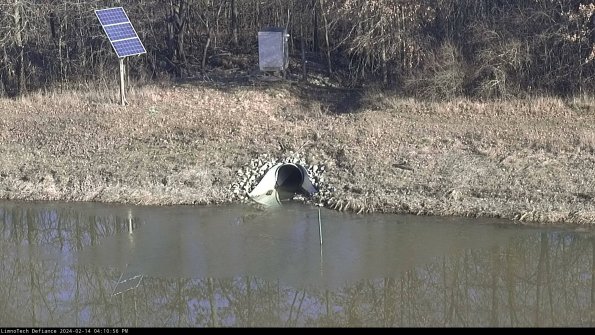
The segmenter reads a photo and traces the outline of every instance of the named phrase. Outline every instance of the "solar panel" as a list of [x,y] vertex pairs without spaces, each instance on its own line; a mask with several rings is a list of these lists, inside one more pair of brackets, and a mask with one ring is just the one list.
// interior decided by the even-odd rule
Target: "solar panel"
[[146,53],[145,49],[122,6],[94,11],[99,20],[114,50],[119,58]]
[[95,12],[102,26],[120,23],[129,22],[128,18],[122,7],[116,7],[112,8],[104,9],[100,10],[96,10]]
[[113,42],[112,44],[119,58],[126,57],[126,56],[142,54],[146,52],[141,42],[138,38],[133,39],[129,39],[117,41]]
[[113,25],[109,26],[105,26],[104,29],[109,39],[113,41],[136,37],[136,34],[131,24],[129,23],[124,23],[122,24]]

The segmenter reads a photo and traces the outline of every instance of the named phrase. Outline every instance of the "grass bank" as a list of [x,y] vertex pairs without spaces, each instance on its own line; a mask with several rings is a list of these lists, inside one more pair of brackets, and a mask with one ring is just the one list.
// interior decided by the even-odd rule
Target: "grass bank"
[[173,85],[137,87],[130,92],[128,107],[118,107],[116,91],[87,90],[33,94],[19,100],[0,99],[0,199],[123,202],[141,204],[207,204],[233,201],[230,185],[235,181],[237,171],[261,153],[280,156],[290,151],[300,152],[309,163],[326,165],[326,182],[335,189],[333,197],[325,200],[327,206],[343,210],[445,215],[499,217],[534,223],[565,223],[593,225],[595,220],[595,100],[572,101],[545,97],[506,101],[479,102],[462,99],[448,102],[429,102],[387,96],[379,92],[362,92],[284,84],[253,86]]

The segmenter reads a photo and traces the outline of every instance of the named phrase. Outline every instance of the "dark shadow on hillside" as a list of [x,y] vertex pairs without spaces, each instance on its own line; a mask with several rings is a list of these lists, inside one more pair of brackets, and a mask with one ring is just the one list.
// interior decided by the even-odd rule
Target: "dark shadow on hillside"
[[284,79],[281,75],[265,74],[256,69],[249,71],[237,71],[215,70],[189,78],[176,79],[173,83],[184,86],[207,87],[229,92],[235,90],[243,88],[278,89],[286,89],[297,95],[302,101],[303,106],[307,108],[317,103],[321,105],[323,112],[335,114],[345,114],[358,112],[364,107],[362,101],[363,89],[341,87],[334,83],[328,83],[328,79],[318,74],[309,75],[308,81],[302,80],[301,76],[288,73]]
[[311,102],[318,102],[329,112],[335,114],[340,114],[357,113],[364,107],[362,102],[363,92],[361,89],[346,88],[328,87],[315,85],[315,84],[304,83],[299,85],[297,93],[307,106]]

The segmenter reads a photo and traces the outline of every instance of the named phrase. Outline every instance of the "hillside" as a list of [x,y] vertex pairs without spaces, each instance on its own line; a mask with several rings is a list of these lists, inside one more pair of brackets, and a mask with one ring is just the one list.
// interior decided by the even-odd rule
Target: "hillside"
[[327,207],[358,212],[376,211],[402,213],[500,217],[518,220],[522,222],[595,224],[595,102],[591,100],[565,100],[543,97],[486,102],[461,99],[441,103],[394,97],[375,91],[359,91],[286,83],[254,83],[242,86],[188,83],[137,87],[130,90],[128,107],[117,106],[117,92],[95,88],[86,90],[34,94],[18,99],[0,99],[0,199],[122,202],[159,205],[224,203],[234,201],[231,185],[237,181],[236,171],[263,153],[279,158],[292,152],[300,153],[308,163],[326,166],[325,181],[335,192],[321,200]]

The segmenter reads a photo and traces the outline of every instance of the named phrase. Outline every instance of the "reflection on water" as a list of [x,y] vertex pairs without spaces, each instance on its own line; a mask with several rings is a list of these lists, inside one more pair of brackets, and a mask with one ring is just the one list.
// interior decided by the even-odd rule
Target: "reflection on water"
[[[274,212],[260,212],[244,207],[132,207],[89,204],[36,204],[2,202],[0,209],[0,326],[415,326],[593,326],[595,318],[595,265],[595,238],[592,234],[550,229],[529,229],[470,220],[383,215],[360,216],[322,210],[324,245],[319,247],[318,210],[310,207],[289,206]],[[119,277],[144,276],[137,288],[112,296]],[[130,211],[135,228],[131,235],[128,231]]]

